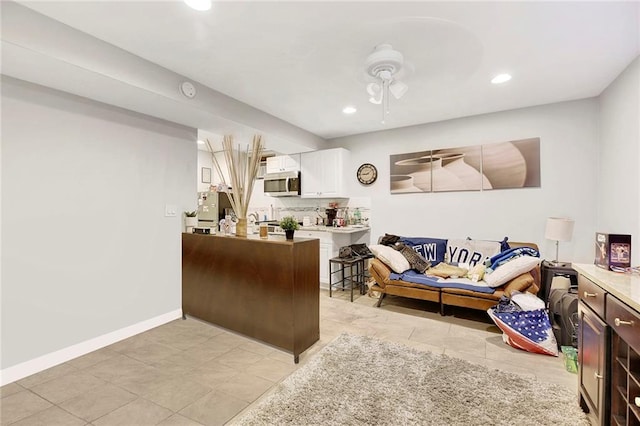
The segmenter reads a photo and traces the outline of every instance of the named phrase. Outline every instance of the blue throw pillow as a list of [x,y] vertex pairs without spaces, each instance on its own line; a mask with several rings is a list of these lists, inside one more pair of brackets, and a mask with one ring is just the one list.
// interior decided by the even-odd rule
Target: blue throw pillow
[[400,241],[418,253],[434,266],[439,263],[444,261],[447,247],[447,240],[445,239],[430,238],[424,237],[401,237]]

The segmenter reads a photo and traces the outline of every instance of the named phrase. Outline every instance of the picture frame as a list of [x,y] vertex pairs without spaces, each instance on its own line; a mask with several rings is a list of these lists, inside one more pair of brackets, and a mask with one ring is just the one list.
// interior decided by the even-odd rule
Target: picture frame
[[202,167],[201,172],[201,179],[202,183],[211,183],[211,168]]
[[482,191],[518,188],[539,188],[541,184],[540,149],[540,136],[531,138],[494,143],[439,149],[429,149],[422,151],[390,155],[390,194],[465,191]]

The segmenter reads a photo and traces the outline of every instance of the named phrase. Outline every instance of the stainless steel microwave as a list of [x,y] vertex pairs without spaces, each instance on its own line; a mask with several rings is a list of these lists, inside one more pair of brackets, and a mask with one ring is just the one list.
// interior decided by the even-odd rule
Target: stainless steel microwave
[[263,181],[264,185],[264,194],[270,196],[276,197],[293,196],[299,196],[301,192],[301,178],[299,170],[298,172],[287,172],[266,174]]

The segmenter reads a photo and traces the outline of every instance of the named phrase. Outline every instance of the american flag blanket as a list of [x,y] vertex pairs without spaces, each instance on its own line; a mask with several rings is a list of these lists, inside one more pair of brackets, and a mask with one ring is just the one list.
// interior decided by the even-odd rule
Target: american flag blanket
[[[513,294],[512,299],[503,297],[498,305],[487,310],[490,317],[503,333],[503,340],[512,347],[530,352],[554,356],[558,356],[557,342],[552,330],[548,314],[542,301],[535,296],[527,293]],[[520,299],[520,303],[516,302]]]

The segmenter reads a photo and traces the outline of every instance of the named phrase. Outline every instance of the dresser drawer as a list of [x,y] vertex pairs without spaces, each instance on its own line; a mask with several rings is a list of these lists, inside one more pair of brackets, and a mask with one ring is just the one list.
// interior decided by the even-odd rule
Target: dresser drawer
[[584,302],[588,306],[603,319],[605,318],[605,296],[606,292],[590,280],[582,275],[579,275],[578,280],[578,293],[580,300]]
[[606,321],[619,336],[630,346],[637,352],[640,352],[640,314],[610,294],[607,294],[607,312]]

